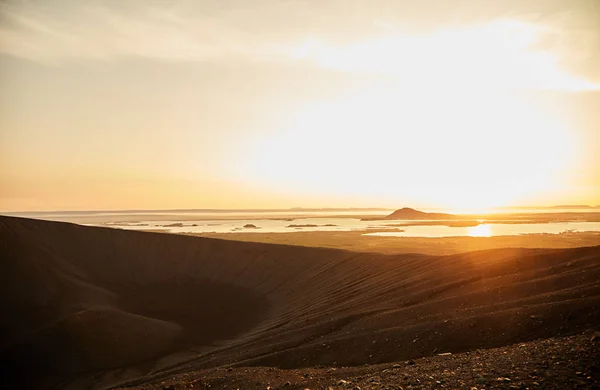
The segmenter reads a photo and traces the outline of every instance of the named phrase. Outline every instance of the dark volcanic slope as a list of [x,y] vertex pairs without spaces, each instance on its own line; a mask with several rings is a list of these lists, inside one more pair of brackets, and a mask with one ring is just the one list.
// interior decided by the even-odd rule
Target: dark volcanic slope
[[79,388],[95,383],[114,383],[143,375],[150,380],[193,369],[227,365],[269,365],[287,368],[327,365],[355,365],[381,363],[437,354],[505,345],[526,340],[574,333],[600,325],[600,247],[559,250],[494,250],[439,257],[418,255],[385,256],[336,250],[236,242],[203,238],[87,227],[63,223],[0,217],[0,251],[3,260],[0,279],[2,314],[2,366],[20,385],[44,387],[57,382]]
[[316,367],[288,369],[278,369],[271,367],[243,367],[237,368],[225,367],[194,370],[134,387],[137,390],[189,389],[196,388],[263,390],[267,388],[291,390],[317,389],[344,390],[404,389],[408,390],[431,389],[600,389],[600,335],[587,331],[579,335],[543,339],[501,347],[475,350],[454,354],[444,354],[401,362],[349,367]]

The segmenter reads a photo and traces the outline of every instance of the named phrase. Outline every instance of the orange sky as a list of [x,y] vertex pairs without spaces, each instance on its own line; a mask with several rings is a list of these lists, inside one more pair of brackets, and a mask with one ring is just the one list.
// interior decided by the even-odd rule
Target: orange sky
[[457,209],[482,209],[507,205],[600,204],[600,3],[594,0],[524,1],[283,1],[75,2],[57,1],[7,1],[0,4],[0,211],[102,209],[234,208],[406,206]]

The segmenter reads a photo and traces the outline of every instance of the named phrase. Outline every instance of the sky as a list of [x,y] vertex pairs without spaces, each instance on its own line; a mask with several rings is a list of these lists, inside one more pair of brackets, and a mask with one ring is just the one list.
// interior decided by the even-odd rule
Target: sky
[[345,1],[280,0],[168,1],[20,1],[0,0],[0,211],[209,208],[344,207],[408,207],[480,210],[501,206],[571,204],[600,205],[600,5],[597,0]]

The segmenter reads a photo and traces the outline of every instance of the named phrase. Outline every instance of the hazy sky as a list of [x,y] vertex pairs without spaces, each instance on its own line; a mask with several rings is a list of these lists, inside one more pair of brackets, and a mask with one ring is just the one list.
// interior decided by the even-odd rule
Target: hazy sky
[[313,207],[387,206],[439,207],[459,209],[507,205],[600,204],[600,0],[342,1],[329,0],[217,1],[4,1],[0,2],[0,210]]

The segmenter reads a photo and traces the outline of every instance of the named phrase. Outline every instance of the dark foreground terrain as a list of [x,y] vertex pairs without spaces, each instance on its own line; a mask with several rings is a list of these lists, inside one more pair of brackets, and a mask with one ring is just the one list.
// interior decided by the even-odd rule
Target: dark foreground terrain
[[0,302],[2,313],[0,348],[3,383],[11,388],[104,388],[130,386],[154,387],[271,388],[281,387],[298,388],[377,388],[384,384],[407,387],[523,387],[592,388],[598,383],[598,348],[596,332],[600,324],[600,246],[569,249],[498,249],[442,256],[414,254],[388,255],[339,250],[229,241],[215,239],[87,227],[58,222],[0,217]]
[[189,372],[136,387],[136,389],[187,389],[191,388],[264,389],[390,389],[461,389],[465,388],[512,389],[542,388],[547,389],[576,388],[585,389],[600,388],[600,334],[591,332],[575,336],[545,339],[498,348],[477,350],[456,354],[442,353],[436,356],[399,362],[355,367],[290,369],[284,370],[268,367],[226,367]]

